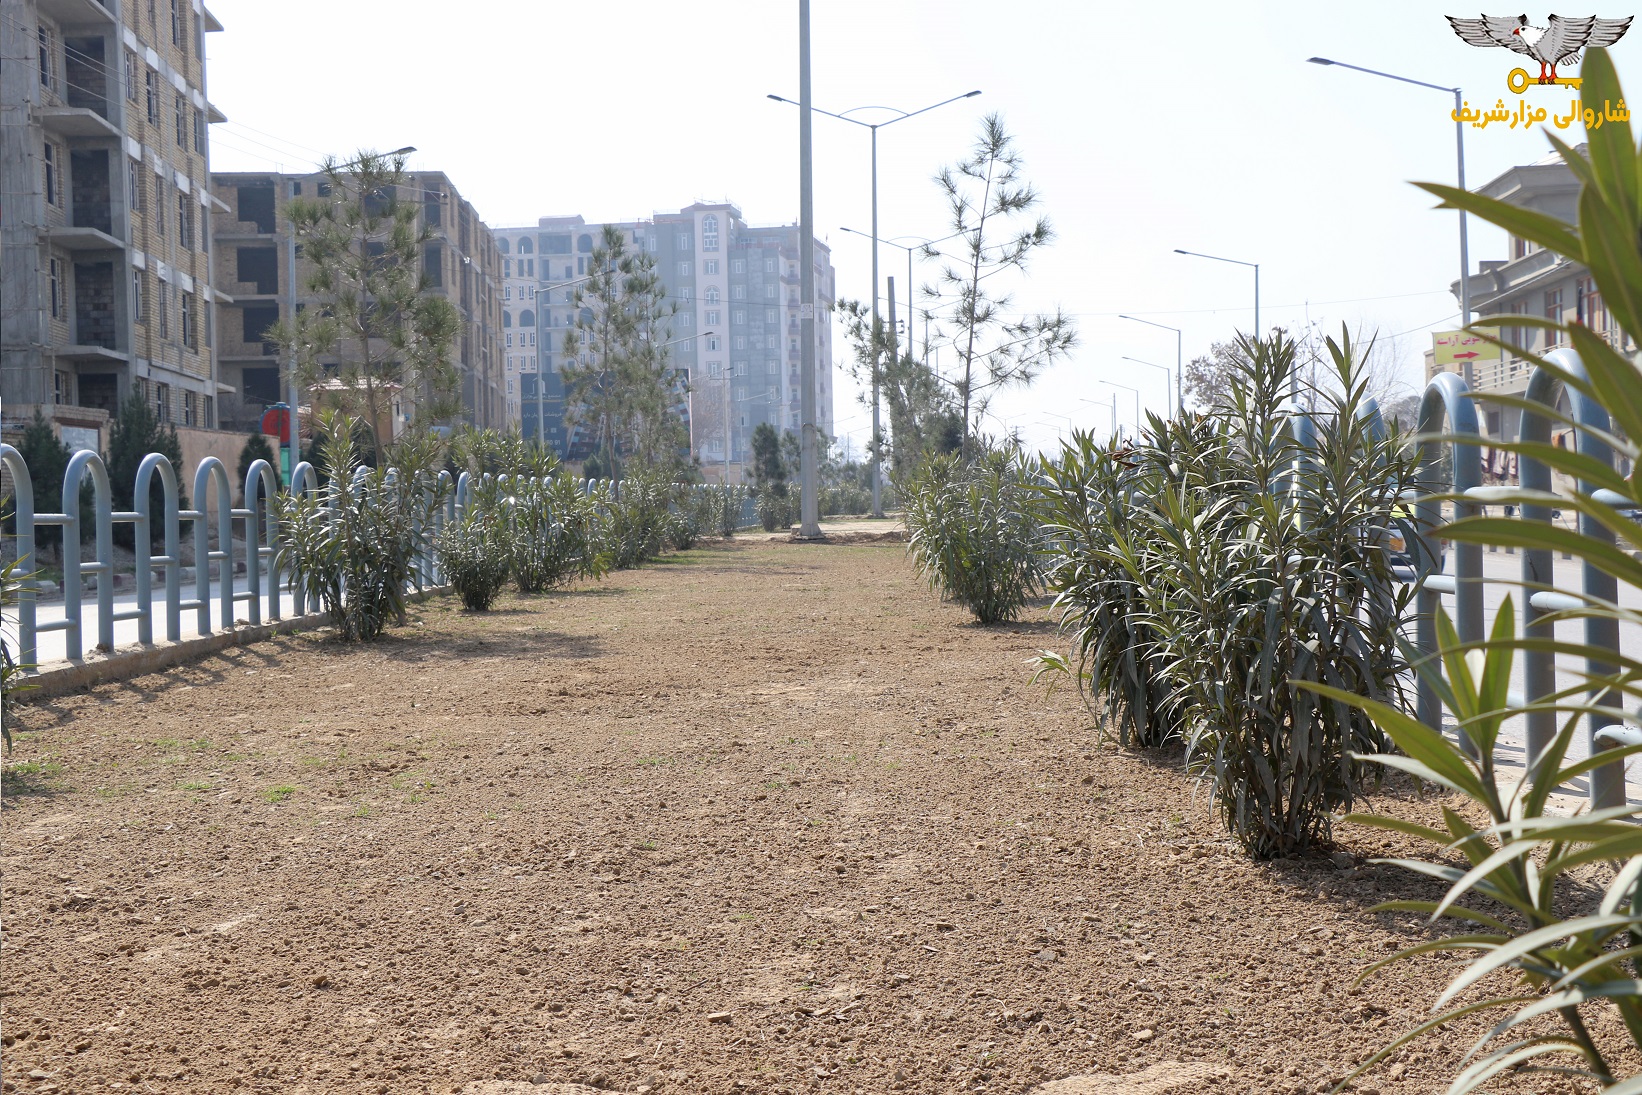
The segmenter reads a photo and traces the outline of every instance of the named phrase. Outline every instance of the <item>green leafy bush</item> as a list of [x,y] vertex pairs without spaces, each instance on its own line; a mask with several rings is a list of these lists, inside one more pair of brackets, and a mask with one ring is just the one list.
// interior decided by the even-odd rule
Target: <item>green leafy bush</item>
[[1041,585],[1039,558],[1042,535],[1023,458],[1015,451],[984,451],[967,465],[956,456],[931,457],[903,487],[910,553],[933,589],[968,608],[982,625],[1013,619]]
[[657,476],[638,474],[621,480],[614,497],[606,497],[604,508],[607,520],[606,539],[612,566],[618,570],[637,567],[659,555],[665,539],[672,489],[672,484]]
[[779,493],[773,488],[767,488],[758,492],[755,502],[756,512],[764,532],[774,532],[791,524],[790,500],[786,493]]
[[466,608],[473,611],[488,611],[508,581],[511,571],[509,547],[502,522],[497,515],[479,512],[447,527],[440,536],[436,546],[439,563],[449,585],[457,592]]
[[718,534],[726,538],[733,537],[741,523],[741,517],[747,495],[747,487],[739,485],[713,485],[704,488],[703,492],[709,501],[712,516],[707,527],[715,529]]
[[[1390,705],[1319,683],[1305,685],[1330,700],[1369,712],[1406,755],[1373,759],[1463,796],[1487,814],[1488,823],[1477,829],[1447,808],[1442,829],[1365,815],[1348,820],[1408,834],[1432,844],[1438,859],[1389,861],[1450,885],[1439,902],[1392,902],[1379,910],[1420,912],[1466,924],[1465,933],[1410,948],[1364,972],[1438,950],[1473,954],[1434,1005],[1438,1014],[1366,1061],[1359,1074],[1410,1040],[1465,1014],[1495,1014],[1499,1020],[1475,1046],[1448,1091],[1464,1095],[1509,1073],[1567,1073],[1596,1080],[1607,1095],[1642,1091],[1634,1065],[1642,1045],[1642,813],[1625,800],[1622,764],[1642,748],[1597,739],[1595,756],[1568,764],[1566,754],[1582,720],[1594,716],[1634,733],[1642,717],[1629,709],[1642,699],[1642,666],[1631,653],[1598,656],[1612,668],[1582,667],[1587,647],[1554,637],[1555,623],[1578,618],[1638,626],[1642,612],[1623,606],[1642,586],[1642,526],[1622,511],[1642,507],[1642,378],[1636,364],[1587,326],[1524,318],[1579,354],[1584,376],[1549,360],[1514,349],[1547,374],[1607,409],[1611,426],[1590,435],[1611,447],[1626,475],[1602,464],[1579,445],[1486,441],[1583,483],[1564,495],[1506,486],[1476,491],[1470,501],[1577,510],[1585,528],[1575,530],[1536,520],[1475,515],[1444,525],[1437,534],[1461,542],[1567,554],[1618,580],[1618,598],[1583,597],[1579,607],[1542,615],[1525,636],[1517,636],[1513,602],[1505,600],[1486,642],[1463,644],[1445,613],[1436,618],[1440,661],[1419,667],[1472,746],[1469,752]],[[1642,159],[1628,122],[1608,122],[1589,132],[1588,154],[1549,137],[1581,184],[1577,224],[1437,183],[1421,185],[1457,207],[1587,268],[1623,332],[1642,337]],[[1562,728],[1514,781],[1506,778],[1495,755],[1503,721],[1531,711],[1552,713]],[[1512,703],[1508,689],[1514,655],[1529,650],[1561,655],[1575,682],[1531,704]],[[1549,795],[1581,777],[1610,788],[1617,805],[1569,817],[1547,813]],[[1624,97],[1607,50],[1593,49],[1580,72],[1586,101],[1621,102]],[[1490,401],[1537,411],[1562,430],[1587,431],[1573,416],[1507,396],[1488,395]],[[1589,1018],[1616,1011],[1624,1032],[1607,1035]],[[1505,993],[1491,987],[1503,974],[1515,982]],[[1488,985],[1484,998],[1461,997]],[[1450,864],[1457,851],[1470,869]]]
[[[1642,1048],[1642,833],[1636,823],[1642,808],[1630,805],[1564,817],[1545,812],[1551,793],[1599,767],[1642,752],[1639,744],[1564,763],[1581,716],[1581,704],[1556,704],[1569,714],[1550,747],[1514,781],[1505,781],[1495,755],[1504,719],[1520,712],[1506,698],[1516,640],[1514,611],[1509,595],[1497,614],[1491,638],[1482,650],[1463,645],[1445,611],[1437,619],[1442,668],[1421,666],[1474,748],[1470,753],[1395,707],[1314,682],[1305,685],[1319,696],[1369,713],[1405,754],[1365,758],[1453,791],[1485,810],[1490,823],[1478,830],[1451,808],[1443,808],[1445,830],[1372,814],[1351,814],[1346,820],[1411,836],[1433,845],[1439,860],[1378,859],[1451,884],[1441,901],[1392,901],[1375,906],[1370,912],[1419,912],[1465,925],[1463,933],[1415,945],[1367,967],[1359,981],[1390,965],[1432,952],[1475,954],[1435,1002],[1438,1014],[1369,1058],[1350,1078],[1362,1074],[1406,1043],[1468,1013],[1508,1012],[1466,1055],[1472,1060],[1448,1090],[1463,1095],[1511,1070],[1527,1072],[1571,1071],[1601,1081],[1606,1092],[1637,1091],[1642,1083],[1618,1083],[1611,1050],[1599,1047],[1586,1018],[1605,1004],[1619,1010],[1633,1051]],[[1510,973],[1516,989],[1457,1004],[1461,995],[1498,973]],[[1605,867],[1606,883],[1595,896],[1577,871]],[[1578,1063],[1534,1064],[1552,1055],[1571,1057]],[[1469,869],[1452,866],[1446,854],[1458,851]],[[1560,1031],[1534,1020],[1560,1019]]]
[[372,641],[392,622],[403,622],[405,592],[413,580],[418,555],[429,549],[432,513],[439,500],[426,467],[362,468],[354,438],[355,422],[347,416],[332,414],[323,421],[319,452],[329,477],[317,491],[276,496],[282,535],[277,566],[290,571],[293,581],[323,607],[341,637],[350,641]]
[[501,529],[509,550],[509,568],[521,593],[540,593],[581,577],[600,577],[608,570],[603,514],[577,481],[563,474],[551,478],[518,476],[508,478],[492,500],[481,498],[477,506],[494,505],[502,514]]

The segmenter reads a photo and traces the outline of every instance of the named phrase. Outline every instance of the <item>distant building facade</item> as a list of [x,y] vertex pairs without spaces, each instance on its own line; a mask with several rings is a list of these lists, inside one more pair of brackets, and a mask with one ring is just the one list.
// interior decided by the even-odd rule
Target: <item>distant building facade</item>
[[[686,411],[693,451],[710,477],[717,477],[728,459],[735,479],[747,460],[752,431],[762,422],[797,433],[801,426],[799,229],[795,226],[748,226],[732,203],[698,203],[645,220],[615,223],[631,246],[652,255],[670,303],[676,306],[668,350],[671,363],[687,377],[690,390]],[[504,269],[503,326],[510,404],[526,437],[537,436],[537,375],[540,368],[546,438],[567,459],[581,459],[591,450],[592,437],[578,425],[568,425],[561,375],[565,329],[574,326],[576,281],[588,275],[587,263],[606,226],[573,216],[541,218],[535,226],[495,229]],[[835,301],[835,276],[826,244],[815,241],[817,427],[830,438],[833,432],[832,317]]]
[[[270,404],[288,401],[288,364],[280,359],[277,346],[263,337],[268,328],[312,302],[303,289],[310,267],[299,257],[285,212],[291,198],[322,194],[328,178],[319,174],[219,173],[211,177],[216,201],[216,280],[229,298],[218,305],[219,357],[223,382],[235,390],[222,403],[223,428],[251,429]],[[504,427],[507,413],[502,364],[501,257],[490,231],[442,172],[411,172],[397,197],[418,207],[417,226],[432,229],[432,239],[423,245],[423,269],[429,294],[445,297],[457,308],[465,322],[452,354],[461,376],[462,420],[480,427]],[[409,415],[416,393],[404,393],[401,415]]]
[[[1513,315],[1581,324],[1601,336],[1622,353],[1634,357],[1638,347],[1614,321],[1587,268],[1515,235],[1508,237],[1509,259],[1484,260],[1468,280],[1475,324],[1500,326],[1504,340],[1520,350],[1542,355],[1565,344],[1555,332],[1511,324]],[[1581,182],[1555,153],[1535,163],[1513,167],[1481,187],[1475,192],[1575,224]],[[1475,365],[1472,373],[1477,390],[1520,396],[1525,393],[1533,365],[1520,355],[1506,352],[1501,361]],[[1480,424],[1489,437],[1517,437],[1521,414],[1514,408],[1483,404],[1479,409]],[[1430,351],[1426,354],[1428,380],[1442,370],[1460,372],[1460,366],[1437,366]],[[1458,281],[1452,285],[1457,300],[1461,294]]]
[[109,420],[126,400],[142,400],[166,423],[206,429],[217,425],[220,389],[214,353],[209,125],[224,120],[206,98],[204,35],[223,28],[198,0],[103,0],[0,0],[0,209],[0,396],[8,429],[39,410],[75,445],[102,448]]

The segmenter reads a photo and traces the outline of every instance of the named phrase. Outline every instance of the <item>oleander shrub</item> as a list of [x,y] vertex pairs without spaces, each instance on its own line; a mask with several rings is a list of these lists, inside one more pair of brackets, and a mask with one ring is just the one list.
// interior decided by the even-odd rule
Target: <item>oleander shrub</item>
[[580,481],[562,474],[550,477],[523,475],[507,476],[499,480],[499,496],[494,504],[502,516],[500,523],[507,547],[510,570],[520,593],[541,593],[582,577],[600,578],[610,568],[605,515],[598,504],[598,487],[591,496]]
[[942,596],[965,606],[982,625],[1013,619],[1041,586],[1040,549],[1043,537],[1029,479],[1029,464],[1018,451],[986,449],[967,462],[956,454],[929,458],[900,488],[905,504],[909,551],[921,573]]
[[748,489],[741,485],[712,485],[704,488],[703,494],[709,499],[711,518],[707,526],[726,538],[732,537],[740,526]]
[[764,488],[757,493],[755,501],[756,512],[761,525],[765,532],[774,532],[791,524],[792,518],[791,500],[786,491],[786,485],[781,483],[781,490],[771,487]]
[[436,546],[438,561],[448,583],[457,593],[466,608],[472,611],[487,611],[507,584],[512,570],[509,547],[502,522],[496,513],[481,510],[447,526],[439,537]]
[[400,448],[407,458],[397,466],[363,467],[354,438],[357,423],[347,415],[331,414],[322,419],[318,454],[325,467],[326,480],[316,491],[275,496],[282,536],[276,566],[289,571],[293,582],[324,609],[341,639],[366,642],[379,636],[390,623],[403,622],[406,591],[415,577],[418,559],[431,550],[432,516],[442,498],[423,459],[432,448]]
[[659,555],[665,542],[673,485],[660,475],[640,473],[621,480],[613,494],[604,496],[604,512],[607,518],[606,541],[611,564],[616,569],[637,568]]

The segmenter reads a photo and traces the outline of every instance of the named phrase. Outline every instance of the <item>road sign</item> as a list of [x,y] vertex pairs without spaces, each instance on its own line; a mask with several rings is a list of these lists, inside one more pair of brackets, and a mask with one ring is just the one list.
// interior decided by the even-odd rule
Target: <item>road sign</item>
[[1450,366],[1469,362],[1473,364],[1496,363],[1502,361],[1502,349],[1500,345],[1486,340],[1483,335],[1498,339],[1501,333],[1500,328],[1475,328],[1469,331],[1451,331],[1434,333],[1434,363],[1439,366]]

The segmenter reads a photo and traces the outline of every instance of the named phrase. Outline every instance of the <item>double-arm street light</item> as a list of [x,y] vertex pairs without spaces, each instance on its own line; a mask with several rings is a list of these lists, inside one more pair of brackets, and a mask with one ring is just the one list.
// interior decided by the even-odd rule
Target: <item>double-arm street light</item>
[[[915,117],[956,101],[981,95],[978,89],[908,112],[886,106],[864,106],[837,113],[810,106],[811,111],[869,129],[871,133],[871,152],[872,266],[872,330],[877,331],[879,316],[878,219],[877,164],[877,141],[879,129]],[[880,363],[875,347],[873,357],[872,394],[873,398],[873,458],[871,466],[872,516],[882,516],[879,447],[881,443],[880,430]],[[862,110],[885,110],[894,112],[897,116],[881,123],[869,123],[847,116]],[[803,105],[776,94],[768,94],[768,99],[796,106]]]
[[[913,342],[912,331],[914,310],[913,287],[913,253],[920,251],[926,251],[926,257],[935,257],[941,253],[933,251],[934,245],[955,238],[964,233],[955,233],[936,239],[907,235],[876,241],[904,250],[907,254],[907,340],[910,348]],[[872,239],[869,233],[863,232],[847,227],[841,227],[840,231]],[[895,241],[904,239],[912,239],[919,242],[914,246],[908,246]],[[926,338],[925,353],[927,358],[928,347]]]
[[[1434,84],[1321,57],[1310,57],[1307,62],[1320,65],[1343,68],[1454,95],[1454,117],[1456,127],[1457,169],[1458,190],[1466,191],[1465,164],[1464,125],[1459,116],[1463,106],[1462,88]],[[1469,270],[1467,213],[1462,208],[1459,212],[1459,228],[1461,275],[1460,282],[1462,317],[1462,327],[1470,324],[1472,318],[1468,280]],[[1473,382],[1472,363],[1468,360],[1463,363],[1463,377],[1469,388]]]
[[1136,322],[1174,332],[1177,336],[1177,362],[1175,378],[1176,408],[1179,415],[1184,417],[1183,382],[1183,335],[1182,330],[1137,317],[1128,315],[1120,315],[1119,318]]
[[1165,380],[1165,385],[1166,403],[1171,402],[1168,398],[1170,374],[1169,370],[1164,366],[1123,355],[1122,360],[1140,364],[1150,367],[1159,369],[1164,374]]

